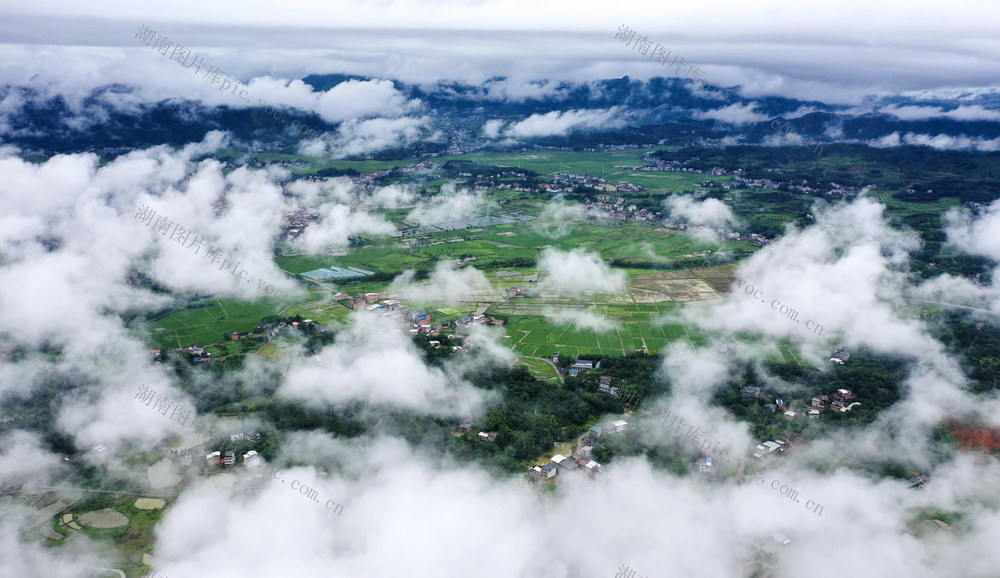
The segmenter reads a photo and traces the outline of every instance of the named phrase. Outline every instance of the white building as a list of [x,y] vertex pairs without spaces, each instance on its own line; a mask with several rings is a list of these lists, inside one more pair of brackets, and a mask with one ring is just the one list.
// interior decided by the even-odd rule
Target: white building
[[245,468],[258,468],[260,465],[260,458],[255,450],[251,450],[243,455],[244,462]]

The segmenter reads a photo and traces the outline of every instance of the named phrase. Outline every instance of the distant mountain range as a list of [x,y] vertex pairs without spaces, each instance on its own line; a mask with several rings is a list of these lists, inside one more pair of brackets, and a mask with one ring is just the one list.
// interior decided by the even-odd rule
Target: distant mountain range
[[[454,148],[458,142],[464,147],[518,147],[533,144],[579,148],[633,144],[738,144],[795,145],[778,130],[787,123],[804,139],[821,143],[852,142],[881,146],[922,145],[945,149],[1000,150],[1000,93],[987,89],[903,95],[872,96],[856,107],[774,96],[742,101],[756,103],[757,121],[746,115],[736,88],[723,89],[714,96],[696,89],[691,81],[674,78],[654,78],[645,82],[624,77],[585,83],[538,83],[535,96],[514,97],[499,89],[507,79],[495,78],[480,86],[451,83],[417,86],[394,81],[395,88],[407,98],[421,102],[417,115],[430,118],[437,134],[404,149],[383,150],[393,156]],[[77,106],[70,106],[62,95],[46,95],[34,87],[0,87],[0,102],[19,103],[0,114],[0,141],[43,154],[86,150],[145,147],[160,144],[179,145],[201,140],[209,130],[230,131],[237,144],[253,143],[264,150],[293,151],[302,138],[275,130],[275,119],[256,109],[207,106],[201,102],[175,99],[137,104],[134,88],[116,83],[92,90]],[[316,91],[325,91],[344,82],[369,78],[344,75],[311,75],[302,79]],[[336,132],[341,123],[326,123],[319,115],[288,111],[286,118],[299,120],[315,130]],[[493,120],[491,131],[482,130]]]

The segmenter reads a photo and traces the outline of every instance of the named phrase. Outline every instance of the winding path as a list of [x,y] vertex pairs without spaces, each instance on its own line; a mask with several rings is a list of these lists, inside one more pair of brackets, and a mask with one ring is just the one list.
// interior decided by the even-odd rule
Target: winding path
[[556,365],[549,358],[545,358],[529,356],[522,356],[526,358],[540,360],[545,362],[552,366],[554,370],[557,377],[561,383],[564,383],[564,379],[561,373]]

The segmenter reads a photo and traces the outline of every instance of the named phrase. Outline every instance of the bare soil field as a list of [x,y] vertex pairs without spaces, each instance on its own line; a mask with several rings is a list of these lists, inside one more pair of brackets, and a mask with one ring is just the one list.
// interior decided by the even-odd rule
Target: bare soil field
[[673,272],[660,274],[639,276],[633,280],[630,287],[637,302],[644,303],[666,301],[688,302],[719,298],[719,294],[712,286],[699,278],[680,278]]
[[93,511],[78,515],[78,517],[81,523],[87,526],[98,528],[113,528],[126,525],[130,521],[127,517],[112,508],[106,508],[101,510]]

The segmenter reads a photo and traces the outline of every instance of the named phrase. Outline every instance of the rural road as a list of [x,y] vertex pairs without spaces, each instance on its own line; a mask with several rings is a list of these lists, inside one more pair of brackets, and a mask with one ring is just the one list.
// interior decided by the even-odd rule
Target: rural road
[[[118,491],[100,490],[87,488],[69,487],[31,486],[24,489],[36,490],[69,491],[89,492],[115,494],[120,495],[132,495],[138,498],[144,497],[167,498],[176,498],[180,494],[155,494],[146,492],[124,491]],[[23,491],[18,493],[23,493]]]

